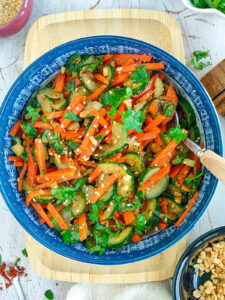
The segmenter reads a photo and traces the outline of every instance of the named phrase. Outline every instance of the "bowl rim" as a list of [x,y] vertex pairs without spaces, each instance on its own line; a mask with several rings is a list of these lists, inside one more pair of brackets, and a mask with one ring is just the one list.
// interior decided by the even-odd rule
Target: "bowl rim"
[[188,8],[194,11],[199,12],[205,14],[213,14],[215,13],[219,15],[224,18],[225,18],[225,14],[218,10],[219,9],[213,8],[201,8],[194,6],[194,4],[190,1],[192,0],[181,0],[184,5]]
[[[73,256],[64,252],[60,249],[54,246],[48,241],[44,240],[40,237],[34,232],[30,230],[26,222],[15,213],[14,208],[12,201],[8,200],[7,194],[1,178],[0,179],[0,190],[4,200],[12,213],[19,223],[27,232],[29,234],[40,243],[52,251],[61,255],[68,258],[79,261],[93,264],[110,265],[119,265],[124,264],[131,263],[149,258],[161,253],[175,244],[185,236],[194,226],[198,221],[205,211],[209,204],[213,196],[219,180],[215,180],[214,185],[210,192],[211,192],[204,207],[199,215],[198,219],[193,222],[178,236],[166,245],[161,247],[150,254],[144,254],[140,256],[133,258],[122,258],[115,261],[107,261],[103,259],[101,260],[95,261],[91,258],[75,258],[74,254]],[[8,98],[24,75],[44,58],[48,56],[56,51],[61,47],[65,47],[75,42],[86,40],[103,39],[105,38],[109,40],[113,38],[115,39],[124,41],[124,40],[137,43],[146,47],[151,47],[155,51],[160,53],[166,56],[175,63],[181,66],[192,78],[198,85],[202,87],[202,91],[209,100],[210,100],[208,104],[214,112],[216,120],[216,124],[218,136],[218,140],[220,152],[219,154],[222,155],[223,149],[221,129],[219,119],[215,108],[207,92],[202,84],[195,75],[194,73],[175,57],[164,50],[158,47],[146,42],[140,40],[127,37],[110,35],[100,35],[96,36],[85,37],[67,42],[60,45],[48,51],[38,58],[27,67],[20,75],[13,84],[4,99],[1,106],[0,111],[0,119],[7,103]]]
[[5,24],[1,26],[0,27],[0,31],[7,28],[9,26],[14,22],[16,21],[16,20],[20,15],[25,6],[25,2],[26,3],[31,0],[23,0],[21,6],[20,10],[19,11],[16,15],[10,22]]
[[186,264],[190,259],[205,243],[214,238],[218,238],[222,236],[225,238],[225,226],[221,226],[207,232],[200,236],[190,244],[181,257],[176,267],[176,269],[174,273],[172,285],[172,289],[173,299],[176,300],[180,300],[180,296],[179,291],[181,275],[182,275],[184,267],[186,266]]

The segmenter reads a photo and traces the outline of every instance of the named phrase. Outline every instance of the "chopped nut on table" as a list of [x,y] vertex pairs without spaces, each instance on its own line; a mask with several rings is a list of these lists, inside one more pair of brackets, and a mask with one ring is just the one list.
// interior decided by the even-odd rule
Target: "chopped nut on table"
[[193,290],[193,296],[198,299],[203,300],[225,300],[225,241],[220,241],[213,244],[202,251],[200,253],[197,259],[197,263],[193,267],[199,270],[199,275],[202,276],[206,272],[212,272],[211,280],[205,281],[204,285],[200,285],[198,290]]

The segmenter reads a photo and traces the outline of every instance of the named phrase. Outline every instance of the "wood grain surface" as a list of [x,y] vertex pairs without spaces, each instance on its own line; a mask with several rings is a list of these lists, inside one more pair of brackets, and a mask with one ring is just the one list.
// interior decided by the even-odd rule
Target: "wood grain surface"
[[[162,48],[175,56],[183,62],[185,62],[182,38],[178,24],[175,19],[165,12],[133,9],[111,10],[79,11],[42,17],[33,24],[28,34],[25,47],[24,67],[28,66],[34,60],[45,52],[58,45],[73,39],[91,35],[110,34],[135,37],[158,46]],[[27,235],[27,247],[29,255],[29,260],[34,270],[40,275],[51,279],[78,282],[103,283],[130,283],[163,280],[172,277],[177,263],[179,259],[186,247],[186,238],[161,254],[141,262],[119,266],[99,266],[81,263],[67,259],[45,248]]]

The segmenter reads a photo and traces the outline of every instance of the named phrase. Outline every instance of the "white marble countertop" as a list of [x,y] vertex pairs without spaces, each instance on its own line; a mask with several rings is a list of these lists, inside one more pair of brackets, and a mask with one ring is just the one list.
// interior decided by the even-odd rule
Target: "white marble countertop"
[[[77,0],[34,0],[34,6],[31,18],[26,26],[18,33],[10,37],[0,39],[0,103],[2,102],[6,93],[14,81],[22,71],[25,39],[29,28],[35,20],[44,15],[68,11],[87,9],[122,8],[139,8],[166,11],[176,18],[181,28],[184,43],[186,59],[188,67],[200,78],[225,57],[225,41],[224,37],[225,19],[215,15],[208,15],[198,14],[185,8],[180,0],[87,0],[83,1]],[[39,300],[45,299],[44,292],[48,289],[52,290],[57,300],[64,300],[68,290],[73,284],[65,282],[57,282],[41,278],[32,270],[26,258],[21,254],[21,250],[25,248],[25,235],[23,230],[13,217],[6,206],[0,195],[0,218],[2,226],[0,232],[0,253],[5,261],[10,261],[17,257],[21,257],[21,263],[25,266],[28,273],[27,279],[23,279],[22,282],[27,299]],[[197,237],[209,230],[220,226],[225,225],[224,216],[225,203],[222,195],[225,193],[225,188],[219,184],[210,206],[201,219],[189,235],[189,243]],[[194,50],[201,50],[209,50],[212,58],[212,66],[200,71],[193,70],[190,60]],[[12,287],[0,292],[0,299],[4,300],[8,299],[16,300],[17,298],[14,288]],[[223,138],[225,135],[225,120],[220,116]]]

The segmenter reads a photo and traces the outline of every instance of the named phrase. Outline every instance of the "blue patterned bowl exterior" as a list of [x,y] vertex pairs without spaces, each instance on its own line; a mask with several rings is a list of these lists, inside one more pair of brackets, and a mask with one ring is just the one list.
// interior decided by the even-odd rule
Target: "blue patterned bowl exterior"
[[156,61],[163,61],[165,65],[165,71],[182,91],[188,95],[190,100],[195,108],[199,118],[204,136],[207,149],[211,149],[222,156],[222,142],[220,126],[214,106],[203,86],[188,68],[171,55],[160,49],[147,43],[134,39],[116,36],[95,36],[75,40],[59,46],[55,48],[43,55],[29,66],[19,77],[12,86],[4,100],[0,112],[0,146],[1,152],[0,177],[0,188],[4,199],[8,207],[14,216],[24,229],[35,239],[43,245],[53,251],[68,258],[92,264],[112,265],[130,263],[148,258],[162,252],[170,247],[186,235],[193,227],[205,211],[215,191],[217,184],[217,179],[206,170],[200,190],[198,200],[185,220],[180,227],[169,226],[166,230],[157,233],[145,239],[139,243],[131,243],[123,247],[123,250],[108,250],[101,256],[94,254],[89,254],[86,248],[80,243],[69,245],[64,244],[60,239],[57,233],[52,230],[46,225],[40,225],[39,218],[32,207],[26,207],[24,203],[24,196],[17,191],[17,170],[8,160],[8,156],[11,152],[12,139],[9,135],[9,131],[12,126],[20,116],[25,106],[29,99],[35,91],[42,83],[56,72],[66,61],[70,55],[77,51],[80,55],[95,54],[102,55],[108,53],[132,53],[152,55]]

